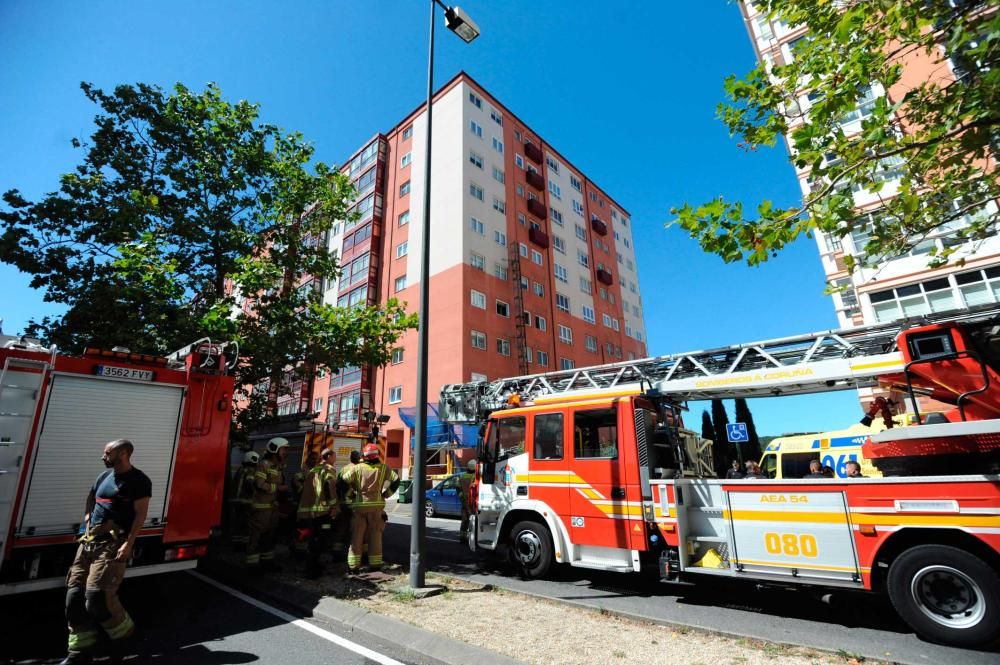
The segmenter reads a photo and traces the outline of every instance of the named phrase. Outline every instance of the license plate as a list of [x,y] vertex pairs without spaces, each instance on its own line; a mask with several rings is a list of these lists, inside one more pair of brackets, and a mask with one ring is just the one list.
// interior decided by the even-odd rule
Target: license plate
[[136,380],[139,381],[152,381],[154,374],[152,370],[144,370],[114,366],[96,366],[96,375],[112,378]]

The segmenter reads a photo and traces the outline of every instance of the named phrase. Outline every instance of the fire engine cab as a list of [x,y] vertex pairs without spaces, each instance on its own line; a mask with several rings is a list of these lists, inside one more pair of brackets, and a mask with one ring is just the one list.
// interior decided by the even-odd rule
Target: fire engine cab
[[[655,570],[665,580],[719,577],[785,585],[813,585],[887,593],[900,616],[924,638],[964,646],[984,645],[1000,638],[1000,328],[1000,310],[978,309],[867,327],[824,332],[691,353],[479,383],[444,386],[441,396],[441,418],[453,423],[482,424],[471,547],[490,550],[503,546],[526,577],[544,577],[553,563],[620,572]],[[870,436],[864,453],[885,477],[811,480],[767,479],[724,480],[714,477],[710,443],[682,426],[683,403],[693,399],[773,396],[865,387],[907,392],[919,420],[917,397],[924,394],[955,406],[937,422],[887,430]],[[902,401],[879,402],[889,422]]]
[[195,567],[197,557],[204,555],[211,530],[219,525],[232,405],[233,378],[227,375],[226,347],[203,339],[164,358],[135,353],[119,348],[111,350],[88,349],[82,356],[65,355],[23,339],[0,335],[0,579],[0,595],[61,586],[76,549],[75,541],[82,528],[86,498],[96,478],[104,469],[101,456],[105,443],[120,438],[132,439],[136,449],[131,461],[152,480],[152,495],[146,520],[135,546],[127,574],[133,576]]

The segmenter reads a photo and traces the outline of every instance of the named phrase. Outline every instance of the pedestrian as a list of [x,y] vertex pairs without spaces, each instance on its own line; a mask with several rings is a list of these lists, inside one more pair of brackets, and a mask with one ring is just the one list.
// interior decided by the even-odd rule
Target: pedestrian
[[279,568],[274,564],[276,531],[278,524],[277,496],[279,492],[287,492],[288,488],[284,481],[283,467],[288,441],[281,437],[275,437],[268,441],[264,455],[258,464],[254,476],[254,497],[251,509],[249,537],[244,563],[248,568],[274,571]]
[[859,462],[855,460],[850,460],[846,462],[846,478],[862,478],[864,477],[861,471],[861,466]]
[[468,541],[471,512],[472,498],[471,494],[475,479],[477,464],[476,459],[468,460],[466,471],[460,477],[458,482],[461,507],[461,518],[459,534],[459,541],[464,542]]
[[836,474],[832,466],[828,465],[824,465],[821,470],[822,477],[824,478],[831,479],[836,477]]
[[232,480],[230,501],[231,513],[231,544],[238,549],[245,549],[249,539],[249,519],[253,501],[254,489],[254,475],[260,459],[259,454],[253,451],[248,451],[243,455],[242,464],[236,471]]
[[385,522],[382,518],[386,498],[392,495],[399,486],[398,475],[379,460],[380,455],[377,445],[370,443],[363,446],[363,462],[353,466],[349,472],[349,490],[355,499],[352,504],[351,541],[347,564],[353,573],[360,568],[364,545],[368,546],[368,564],[370,568],[376,570],[382,567],[382,533],[385,527]]
[[809,473],[803,477],[809,479],[821,479],[826,477],[823,473],[823,467],[819,459],[812,459],[809,464]]
[[734,459],[731,463],[731,468],[727,472],[726,479],[740,479],[744,478],[744,472],[740,469],[740,465],[738,461]]
[[746,472],[744,476],[745,479],[765,479],[765,477],[762,473],[759,466],[755,460],[747,460],[745,463]]
[[333,448],[325,448],[319,455],[320,462],[316,464],[307,472],[297,514],[299,525],[309,529],[308,550],[305,572],[307,578],[316,579],[323,573],[319,557],[328,547],[332,531],[332,523],[339,510],[337,492],[337,475],[335,465],[336,456]]
[[112,658],[120,658],[122,641],[134,633],[134,623],[118,599],[118,592],[138,534],[146,520],[152,489],[151,480],[130,462],[135,446],[128,439],[118,439],[105,444],[102,459],[107,469],[98,476],[87,497],[84,520],[85,530],[73,562],[68,572],[65,611],[69,628],[68,654],[62,664],[89,663],[98,640],[98,625],[109,639]]

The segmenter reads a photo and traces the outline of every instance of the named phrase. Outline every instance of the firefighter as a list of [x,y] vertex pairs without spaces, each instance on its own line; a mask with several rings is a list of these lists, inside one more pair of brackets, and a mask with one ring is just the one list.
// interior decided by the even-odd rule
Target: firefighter
[[353,512],[351,508],[352,501],[349,497],[349,479],[351,471],[361,460],[361,453],[357,450],[351,450],[349,457],[349,462],[340,471],[337,478],[337,490],[339,506],[339,511],[333,525],[333,538],[332,555],[334,560],[341,563],[346,561],[347,550],[351,537],[351,523]]
[[474,459],[467,462],[467,469],[460,477],[458,482],[461,505],[461,518],[459,536],[460,543],[468,540],[471,511],[471,489],[475,479],[475,475],[478,462]]
[[364,445],[363,462],[353,466],[348,473],[349,491],[354,498],[352,505],[351,541],[347,564],[353,573],[360,568],[364,544],[368,545],[368,564],[371,569],[379,569],[382,565],[382,533],[385,527],[383,512],[386,498],[394,493],[400,484],[397,474],[380,461],[378,446],[371,443]]
[[268,441],[265,454],[258,464],[254,476],[254,496],[250,516],[249,539],[244,562],[248,568],[259,568],[265,570],[277,570],[274,560],[275,534],[278,522],[277,493],[289,491],[284,482],[283,469],[284,459],[289,442],[281,437],[275,437]]
[[[308,552],[305,572],[306,578],[317,579],[322,573],[319,556],[327,547],[332,531],[332,523],[339,510],[337,498],[337,473],[334,466],[336,458],[333,448],[325,448],[319,455],[320,463],[314,465],[307,473],[305,478],[297,516],[300,527],[305,527],[309,529]],[[316,457],[311,453],[310,458]]]
[[[294,474],[291,484],[291,498],[296,511],[300,510],[303,493],[309,473],[320,463],[320,453],[311,450],[307,455],[302,467]],[[292,536],[290,546],[294,555],[299,558],[307,555],[309,544],[309,537],[304,537],[301,529],[294,528],[301,520],[295,515],[290,520]]]
[[108,470],[99,475],[87,498],[84,520],[85,530],[67,577],[65,611],[69,627],[67,664],[89,662],[97,643],[99,626],[110,640],[112,656],[119,656],[121,642],[135,631],[133,621],[120,603],[117,593],[137,536],[145,521],[151,495],[152,485],[149,477],[130,463],[134,445],[128,439],[118,439],[105,445],[102,460]]
[[230,499],[232,523],[231,541],[234,547],[245,548],[248,542],[249,518],[253,501],[254,487],[254,473],[261,457],[255,451],[247,451],[243,457],[242,464],[235,472],[231,486],[232,495]]

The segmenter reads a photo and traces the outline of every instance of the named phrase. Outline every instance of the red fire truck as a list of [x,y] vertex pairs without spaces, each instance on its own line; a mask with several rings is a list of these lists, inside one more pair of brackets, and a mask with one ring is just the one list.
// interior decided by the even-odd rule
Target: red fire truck
[[[620,572],[655,570],[662,579],[730,578],[785,585],[813,585],[887,593],[899,614],[917,633],[929,639],[964,646],[985,645],[1000,637],[1000,376],[1000,310],[964,311],[913,321],[828,332],[588,368],[442,388],[441,416],[452,423],[482,423],[472,547],[490,550],[503,546],[527,577],[545,576],[553,563]],[[683,428],[682,406],[691,399],[771,396],[852,388],[906,389],[916,411],[919,394],[955,405],[939,422],[886,430],[865,443],[865,455],[886,477],[818,480],[760,479],[724,480],[713,477],[710,442]]]
[[165,358],[133,353],[126,349],[103,350],[89,349],[81,356],[64,355],[22,339],[0,336],[0,575],[0,595],[60,586],[73,556],[89,490],[103,467],[101,456],[105,442],[126,437],[135,443],[133,463],[151,479],[153,491],[148,514],[127,570],[130,577],[193,567],[204,552],[210,533],[218,524],[222,502],[232,404],[233,378],[227,375],[225,347],[203,339]]

